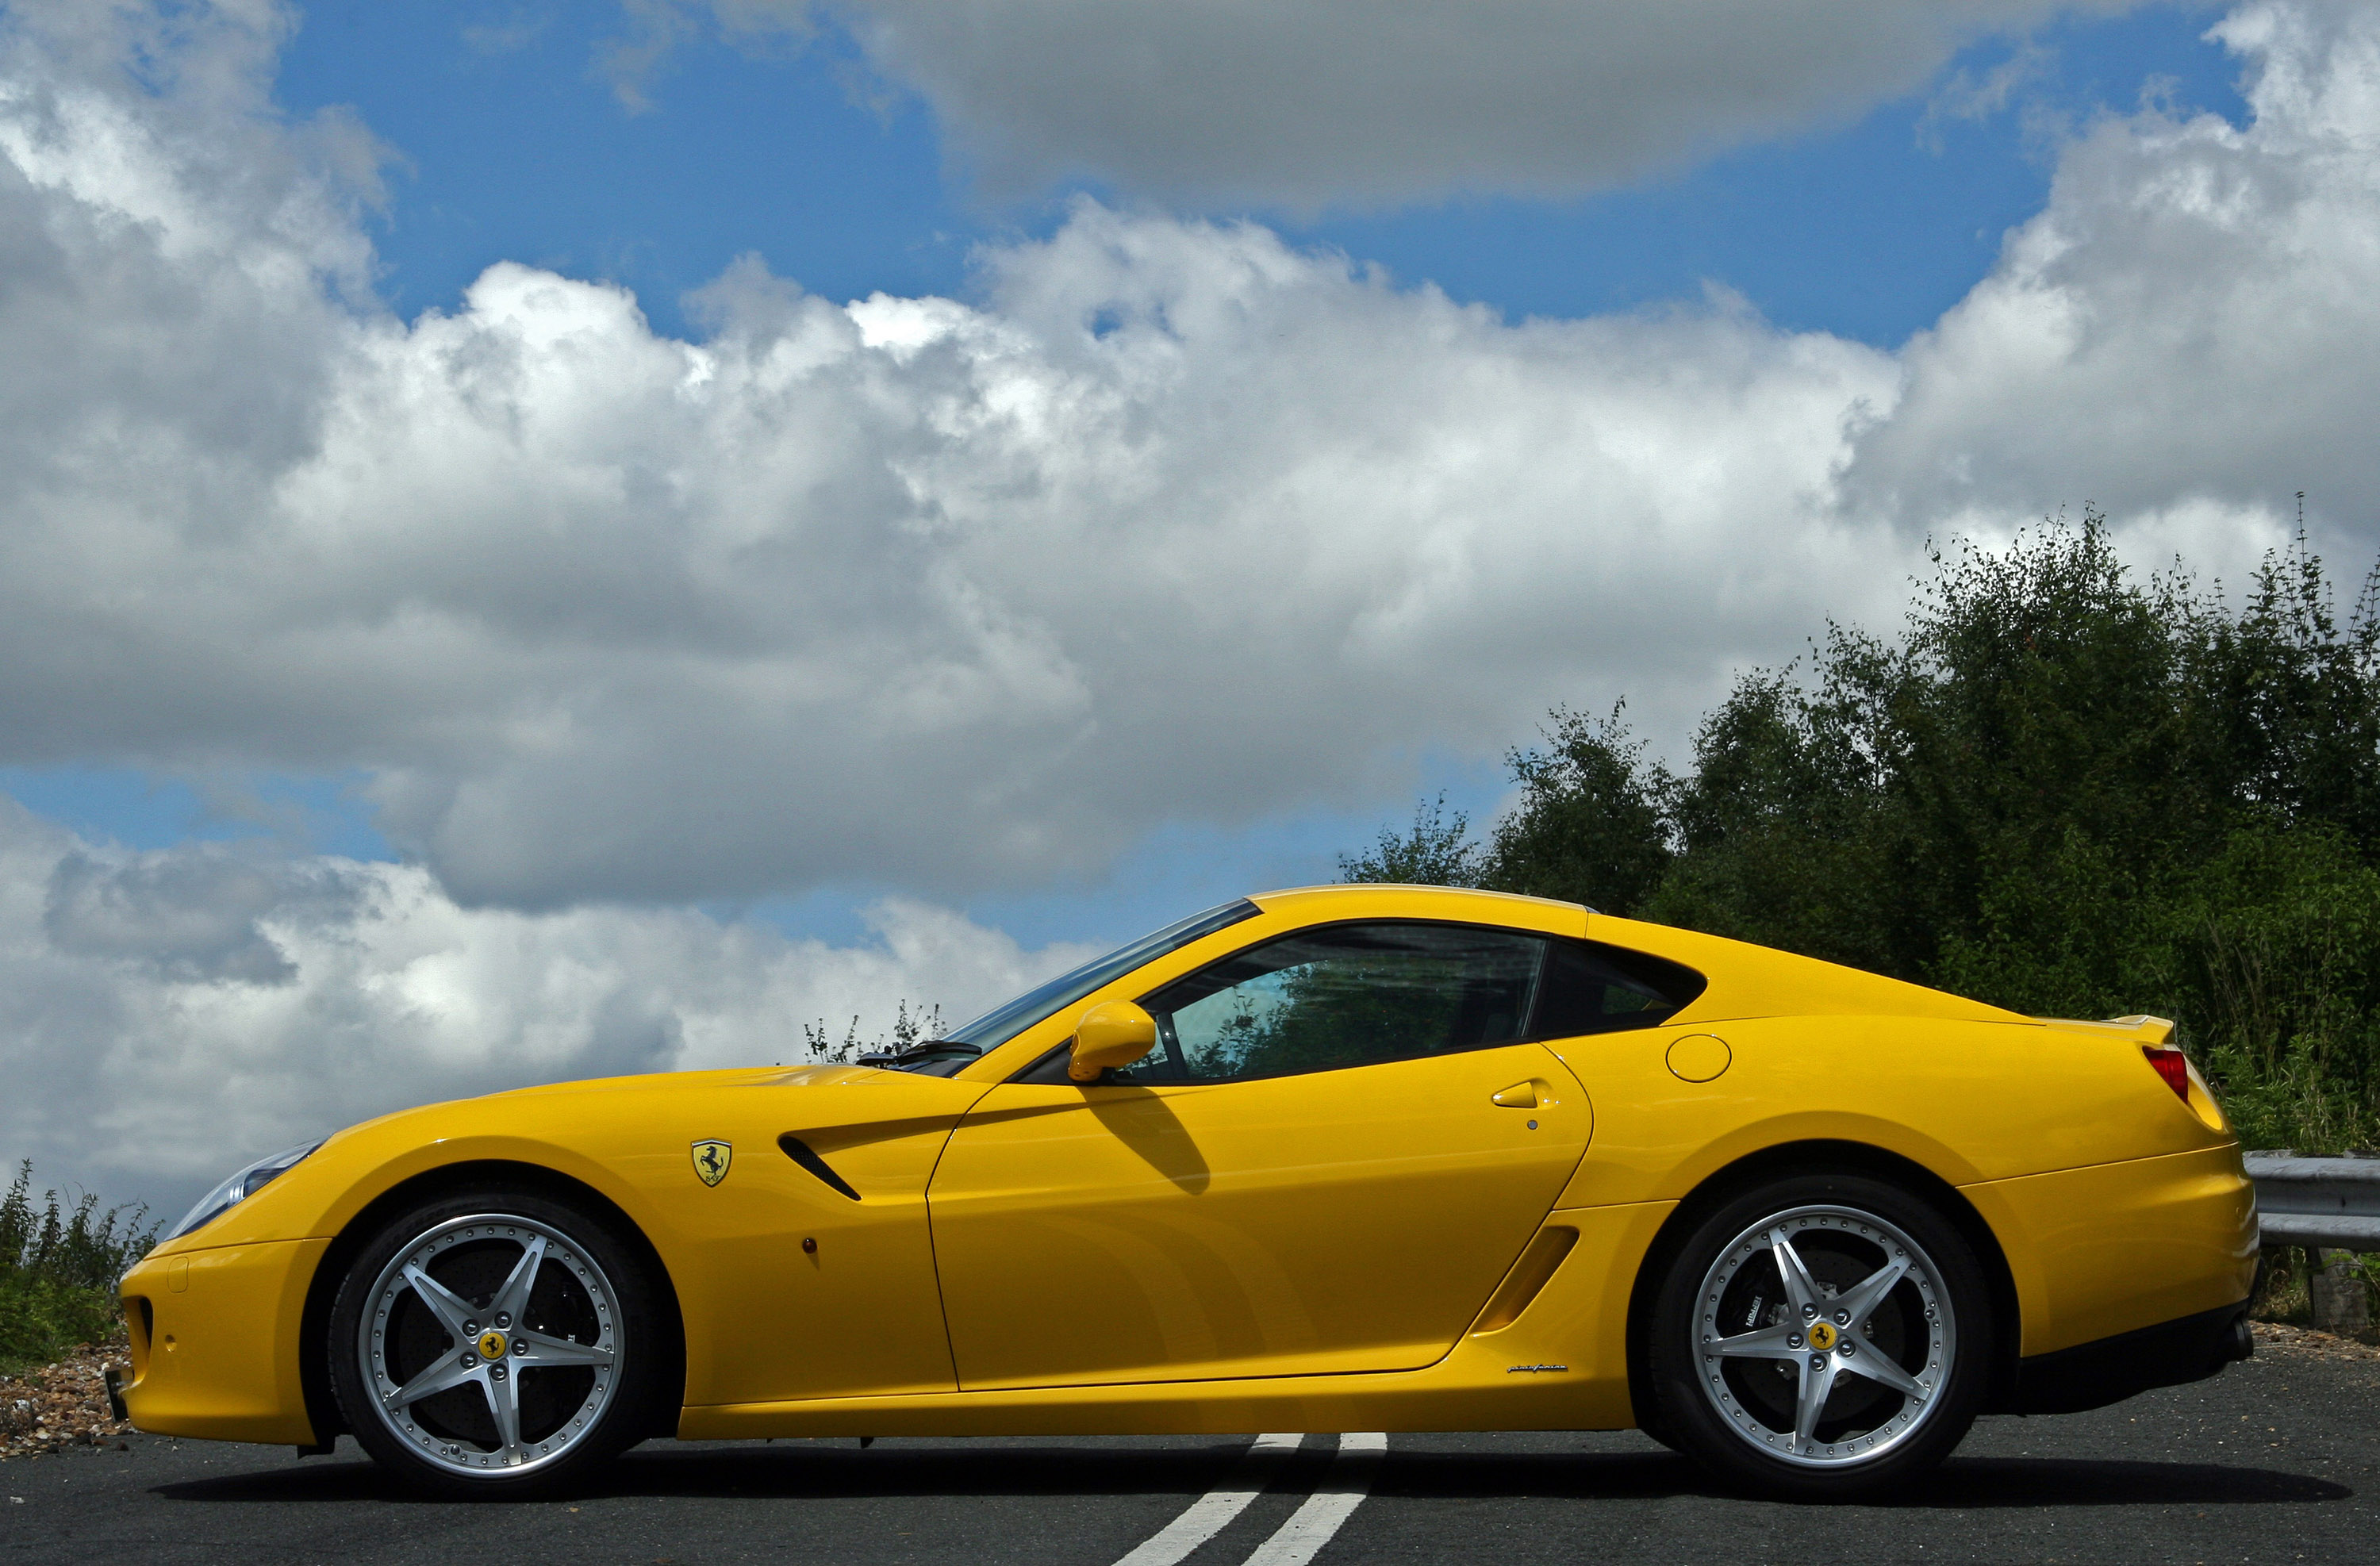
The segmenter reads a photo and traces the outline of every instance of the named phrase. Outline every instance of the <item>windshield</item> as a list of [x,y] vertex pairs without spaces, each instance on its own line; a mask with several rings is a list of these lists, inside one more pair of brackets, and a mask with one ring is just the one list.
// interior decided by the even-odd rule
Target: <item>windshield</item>
[[1252,902],[1245,899],[1201,913],[1160,929],[1092,962],[1062,975],[947,1033],[940,1042],[969,1045],[980,1054],[1001,1046],[1070,1004],[1144,964],[1231,925],[1257,916],[1261,910]]

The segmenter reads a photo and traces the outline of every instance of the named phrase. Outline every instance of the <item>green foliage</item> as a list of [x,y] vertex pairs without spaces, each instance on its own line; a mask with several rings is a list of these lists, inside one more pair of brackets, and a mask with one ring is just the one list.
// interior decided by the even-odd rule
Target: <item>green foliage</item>
[[2033,1014],[2170,1014],[2250,1142],[2316,1150],[2380,1143],[2380,634],[2371,582],[2343,621],[2321,561],[2300,543],[2265,560],[2235,606],[2179,573],[2141,578],[2118,561],[2100,515],[2087,510],[2079,527],[2054,520],[1999,552],[1971,547],[1937,560],[1897,640],[1829,625],[1804,666],[1746,674],[1696,731],[1692,769],[1679,776],[1648,762],[1619,714],[1593,722],[1557,710],[1542,747],[1511,757],[1519,801],[1464,863],[1472,884],[1584,901],[1604,909],[1776,945],[1971,995]]
[[1477,847],[1467,840],[1468,819],[1461,811],[1448,812],[1442,792],[1435,800],[1425,800],[1417,807],[1411,832],[1402,836],[1384,827],[1372,849],[1360,855],[1340,855],[1338,861],[1342,880],[1350,882],[1475,886],[1479,856]]
[[1635,911],[1672,861],[1662,803],[1674,783],[1663,770],[1645,764],[1643,743],[1629,736],[1617,706],[1609,719],[1588,719],[1560,709],[1551,715],[1545,750],[1514,750],[1507,757],[1513,779],[1524,786],[1528,804],[1497,824],[1475,885],[1492,882],[1500,889],[1578,902],[1623,916]]
[[39,1211],[30,1199],[30,1162],[26,1159],[0,1205],[0,1371],[56,1357],[77,1346],[103,1340],[114,1331],[119,1314],[115,1287],[121,1273],[155,1244],[160,1225],[141,1226],[146,1208],[97,1209],[97,1197],[87,1194],[69,1209],[62,1206],[58,1192],[51,1189]]

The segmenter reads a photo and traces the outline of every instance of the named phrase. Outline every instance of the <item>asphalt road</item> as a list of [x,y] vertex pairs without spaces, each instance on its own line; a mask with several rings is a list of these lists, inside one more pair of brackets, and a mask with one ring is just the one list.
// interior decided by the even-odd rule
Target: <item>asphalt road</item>
[[[124,1451],[77,1451],[0,1466],[0,1562],[466,1563],[490,1561],[704,1565],[752,1560],[1111,1565],[1177,1558],[1197,1566],[1321,1561],[2350,1561],[2380,1556],[2380,1360],[2328,1361],[2270,1346],[2215,1380],[2079,1416],[1985,1420],[1935,1481],[1892,1506],[1792,1508],[1718,1493],[1689,1464],[1635,1435],[1391,1435],[1382,1454],[1324,1434],[1251,1455],[1253,1437],[1009,1440],[651,1444],[634,1452],[584,1496],[534,1504],[436,1504],[406,1499],[344,1440],[334,1455],[299,1461],[287,1451],[134,1437]],[[1186,1557],[1160,1537],[1174,1539],[1221,1524]],[[1232,1491],[1259,1491],[1234,1513]]]

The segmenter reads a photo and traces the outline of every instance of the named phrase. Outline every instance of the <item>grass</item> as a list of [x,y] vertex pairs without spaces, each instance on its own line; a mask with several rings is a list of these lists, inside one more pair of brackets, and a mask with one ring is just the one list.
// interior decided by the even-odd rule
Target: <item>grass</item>
[[30,1161],[26,1159],[0,1205],[0,1375],[53,1361],[80,1347],[108,1340],[120,1325],[115,1284],[122,1272],[155,1244],[160,1224],[144,1225],[146,1207],[98,1208],[96,1196],[86,1195],[68,1207],[52,1188],[38,1207],[31,1198]]

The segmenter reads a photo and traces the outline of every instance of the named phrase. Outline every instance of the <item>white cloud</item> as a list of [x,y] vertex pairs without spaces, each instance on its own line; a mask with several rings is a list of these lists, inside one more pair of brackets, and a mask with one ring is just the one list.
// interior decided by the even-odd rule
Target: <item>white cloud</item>
[[327,858],[285,860],[206,844],[140,854],[81,841],[0,798],[0,1163],[30,1156],[41,1179],[170,1202],[188,1198],[243,1159],[407,1104],[577,1077],[807,1059],[806,1023],[841,1043],[856,1015],[864,1040],[884,1038],[897,1001],[940,1008],[953,1025],[1089,954],[1064,945],[1031,952],[945,909],[893,899],[868,912],[872,941],[842,949],[697,914],[596,908],[540,915],[457,907],[420,868]]
[[[1380,786],[1384,754],[1430,744],[1493,751],[1565,697],[1682,713],[1731,664],[1790,646],[1822,613],[1893,584],[1874,536],[1825,516],[1849,421],[1891,397],[1891,360],[1826,335],[1782,335],[1724,297],[1667,314],[1517,324],[1284,245],[1267,230],[1081,209],[1052,238],[987,254],[981,302],[877,297],[840,307],[740,265],[708,294],[716,335],[698,345],[654,335],[624,292],[507,263],[481,277],[458,312],[408,322],[325,297],[353,228],[326,181],[291,175],[280,206],[213,203],[215,143],[163,135],[152,97],[94,68],[78,77],[20,41],[0,111],[0,152],[40,176],[0,185],[0,217],[50,297],[0,299],[0,338],[26,418],[6,429],[24,461],[0,467],[0,759],[366,770],[383,829],[468,903],[733,896],[856,879],[943,894],[1093,870],[1160,821],[1235,822]],[[254,66],[238,134],[268,135]]]
[[2131,0],[1475,0],[1457,6],[1325,0],[1270,6],[1237,0],[712,0],[730,32],[801,26],[819,9],[841,19],[884,74],[922,92],[965,158],[996,188],[1017,190],[1084,175],[1168,199],[1317,206],[1385,204],[1477,192],[1571,196],[1659,173],[1730,145],[1850,119],[1878,103],[1919,89],[1961,44],[1996,31],[2022,30],[2062,12],[2121,10]]
[[2380,493],[2380,450],[2368,435],[2380,415],[2380,387],[2370,372],[2380,337],[2380,18],[2370,7],[2260,4],[2237,8],[2214,31],[2252,66],[2246,90],[2254,120],[2240,129],[2211,115],[2180,122],[2154,114],[2105,121],[2065,151],[2046,209],[2010,237],[1996,273],[1903,352],[1907,386],[1890,416],[1864,435],[1847,488],[1853,504],[1912,519],[2037,511],[2050,498],[2095,498],[2120,517],[2156,517],[2170,531],[2180,508],[2201,518],[2174,536],[2219,548],[2204,521],[2217,513],[2263,540],[2286,519],[2291,491],[2308,490],[2314,513],[2351,527],[2360,552],[2374,547],[2370,502]]

